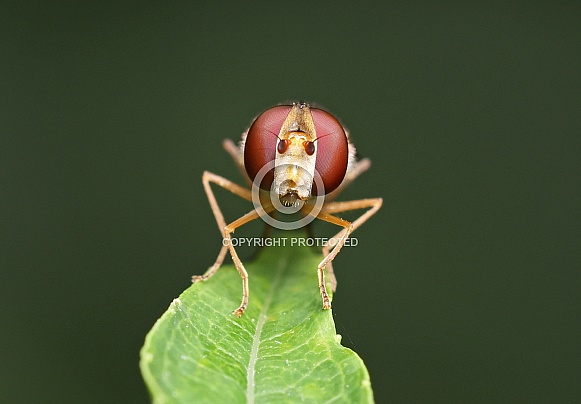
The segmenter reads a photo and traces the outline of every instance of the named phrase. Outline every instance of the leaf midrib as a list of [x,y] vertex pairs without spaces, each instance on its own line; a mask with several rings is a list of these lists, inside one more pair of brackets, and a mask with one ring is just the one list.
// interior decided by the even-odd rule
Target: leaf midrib
[[254,404],[255,400],[255,368],[258,357],[258,352],[261,340],[260,340],[263,328],[268,318],[267,313],[270,307],[274,295],[278,289],[288,263],[286,259],[279,259],[276,271],[276,276],[265,299],[260,313],[258,317],[256,328],[254,333],[249,361],[247,368],[247,378],[246,401],[250,404]]

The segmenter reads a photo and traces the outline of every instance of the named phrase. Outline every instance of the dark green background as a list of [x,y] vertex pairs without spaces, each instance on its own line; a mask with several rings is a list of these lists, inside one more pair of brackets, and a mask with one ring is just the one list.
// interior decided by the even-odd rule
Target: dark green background
[[[338,331],[368,364],[377,402],[577,402],[581,400],[580,217],[581,7],[575,1],[540,7],[529,2],[488,5],[409,3],[405,6],[296,2],[230,5],[146,4],[110,5],[42,2],[2,8],[0,19],[0,263],[1,277],[0,394],[2,402],[145,402],[149,400],[138,370],[138,353],[146,332],[175,297],[212,263],[220,247],[220,236],[202,189],[201,174],[206,169],[239,181],[240,177],[220,145],[223,138],[237,139],[254,116],[269,106],[288,99],[319,102],[342,119],[351,132],[360,153],[373,161],[372,169],[343,195],[343,199],[383,196],[385,207],[356,233],[360,246],[343,251],[334,263],[340,286],[333,302]],[[224,193],[218,194],[230,219],[251,206]],[[260,235],[260,225],[239,234]]]

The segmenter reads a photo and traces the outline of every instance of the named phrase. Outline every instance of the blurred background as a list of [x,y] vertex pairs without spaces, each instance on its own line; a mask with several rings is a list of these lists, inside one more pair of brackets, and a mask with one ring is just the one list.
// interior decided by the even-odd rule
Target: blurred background
[[[221,239],[200,182],[205,169],[242,183],[242,179],[220,144],[224,138],[237,139],[259,112],[286,99],[317,102],[339,117],[350,131],[361,156],[370,158],[374,166],[341,196],[343,200],[383,196],[384,208],[355,234],[360,245],[343,251],[333,264],[340,284],[333,303],[337,330],[368,366],[377,402],[579,402],[581,395],[580,131],[581,7],[576,1],[562,1],[543,6],[515,2],[481,5],[410,2],[373,7],[355,2],[313,3],[173,4],[44,2],[3,5],[0,17],[0,278],[1,349],[0,390],[3,402],[144,403],[149,399],[138,369],[139,350],[151,325],[190,283],[190,275],[203,273],[215,260]],[[228,219],[245,212],[252,206],[226,193],[217,193]],[[243,230],[239,235],[260,235],[260,225]],[[323,237],[336,229],[314,228]]]

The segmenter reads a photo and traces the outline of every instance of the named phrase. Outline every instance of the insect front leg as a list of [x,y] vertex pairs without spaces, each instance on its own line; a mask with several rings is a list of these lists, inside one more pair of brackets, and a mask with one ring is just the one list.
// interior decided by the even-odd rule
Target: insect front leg
[[203,175],[202,179],[205,191],[213,213],[221,233],[223,237],[221,250],[213,266],[202,276],[193,276],[192,281],[205,281],[215,274],[223,262],[227,251],[231,254],[234,264],[238,271],[242,279],[242,301],[239,307],[233,312],[237,317],[241,316],[247,306],[249,293],[248,280],[248,274],[232,245],[231,238],[231,234],[237,228],[259,217],[258,213],[254,210],[241,217],[228,225],[226,225],[223,215],[209,183],[214,183],[227,190],[247,200],[251,201],[252,199],[250,190],[240,186],[220,176],[206,171]]
[[[341,233],[345,233],[343,237],[339,238],[337,243],[334,247],[332,251],[329,252],[319,264],[317,268],[318,272],[318,282],[323,304],[323,309],[326,310],[331,308],[330,298],[326,289],[325,276],[324,272],[327,264],[331,262],[344,245],[346,239],[352,230],[352,224],[347,221],[328,214],[321,211],[315,216],[320,219],[336,225],[344,227]],[[331,282],[336,284],[336,280],[333,272],[330,272]]]
[[234,264],[242,279],[242,300],[240,306],[232,313],[238,317],[239,317],[243,314],[248,304],[249,292],[248,273],[238,256],[238,255],[231,241],[231,233],[233,233],[235,229],[259,217],[257,210],[253,210],[223,228],[223,244],[225,244],[229,250]]
[[[329,245],[323,247],[323,252],[324,258],[318,266],[319,284],[323,301],[323,309],[331,308],[330,301],[327,294],[324,279],[324,270],[326,267],[332,286],[332,291],[335,292],[337,282],[332,267],[332,262],[343,246],[346,240],[352,232],[364,223],[382,207],[382,198],[374,198],[372,199],[366,199],[343,202],[332,202],[324,206],[317,216],[319,219],[344,227],[344,228],[331,239],[338,240],[337,244],[333,246]],[[330,213],[338,213],[351,210],[361,209],[370,208],[352,223],[334,216]]]

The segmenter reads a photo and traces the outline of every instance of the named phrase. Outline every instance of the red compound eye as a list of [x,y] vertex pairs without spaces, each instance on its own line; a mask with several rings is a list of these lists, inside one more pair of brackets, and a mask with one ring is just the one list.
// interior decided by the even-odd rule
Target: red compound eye
[[[262,167],[276,159],[278,136],[281,128],[292,107],[286,105],[272,107],[264,112],[255,119],[248,131],[245,144],[244,155],[244,162],[246,171],[251,180],[254,181],[255,177]],[[269,190],[273,181],[274,175],[274,169],[271,169],[264,177],[260,185],[262,189]]]
[[[317,137],[316,142],[316,159],[315,168],[321,177],[324,187],[324,193],[327,194],[336,189],[343,180],[347,170],[348,154],[348,143],[347,136],[342,126],[334,116],[323,110],[311,108],[311,111],[315,125]],[[312,189],[313,194],[317,196],[316,181]]]

